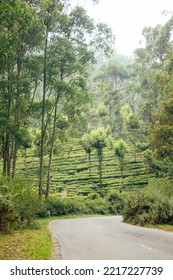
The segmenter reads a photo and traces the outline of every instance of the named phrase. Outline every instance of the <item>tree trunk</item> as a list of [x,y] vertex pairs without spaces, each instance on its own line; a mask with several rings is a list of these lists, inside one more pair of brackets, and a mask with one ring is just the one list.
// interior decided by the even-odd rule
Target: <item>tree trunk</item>
[[51,148],[49,158],[49,164],[48,169],[47,180],[46,195],[46,200],[49,197],[50,187],[51,172],[52,160],[54,147],[55,139],[56,126],[57,112],[57,104],[56,104],[54,113],[54,117],[53,130],[52,135]]
[[136,148],[136,141],[134,144],[134,152],[133,150],[134,158],[135,162],[137,162]]
[[43,161],[44,151],[45,133],[45,108],[46,90],[46,83],[47,65],[47,54],[48,36],[48,30],[46,30],[45,39],[44,57],[43,74],[43,91],[42,108],[42,116],[41,133],[41,139],[40,156],[40,160],[39,177],[39,197],[42,198],[43,192]]
[[7,167],[6,155],[5,144],[5,130],[3,125],[3,136],[2,140],[3,144],[3,175],[5,176],[6,175]]
[[5,151],[6,169],[6,173],[8,178],[10,178],[11,161],[10,156],[10,129],[11,111],[11,90],[12,92],[11,83],[10,66],[10,59],[8,56],[8,62],[7,60],[8,66],[8,100],[7,117],[6,135],[5,144]]
[[[5,122],[4,120],[2,123],[2,149],[3,165],[3,176],[6,176],[7,167],[6,156],[5,142],[6,136],[6,131]],[[5,114],[6,109],[5,104],[5,87],[3,82],[3,88],[2,103],[2,109]],[[3,75],[3,80],[5,80],[5,78]],[[5,120],[5,116],[2,118]]]
[[102,149],[98,149],[98,153],[99,167],[98,166],[99,173],[100,187],[101,189],[102,187]]
[[34,101],[35,97],[38,84],[38,80],[36,80],[35,83],[34,89],[31,101],[29,108],[29,115],[32,115],[32,108]]
[[52,136],[51,147],[49,157],[49,163],[47,176],[47,180],[46,195],[46,200],[49,197],[50,187],[51,172],[52,160],[54,148],[55,139],[56,129],[57,113],[57,107],[60,96],[60,91],[58,91],[55,102],[54,114],[53,127]]
[[124,186],[124,163],[123,158],[120,157],[119,159],[120,163],[121,179],[121,182],[123,188]]
[[20,52],[20,50],[18,54],[17,65],[17,88],[16,97],[15,114],[15,123],[14,138],[14,142],[13,159],[12,174],[12,178],[14,178],[16,173],[17,154],[18,150],[18,144],[16,134],[18,133],[20,126],[20,92],[20,81],[21,67]]
[[15,140],[14,147],[13,156],[13,160],[12,165],[13,163],[12,170],[12,178],[14,178],[16,174],[16,170],[17,156],[18,146],[17,148],[17,143]]
[[91,176],[91,153],[88,153],[89,165],[89,176]]

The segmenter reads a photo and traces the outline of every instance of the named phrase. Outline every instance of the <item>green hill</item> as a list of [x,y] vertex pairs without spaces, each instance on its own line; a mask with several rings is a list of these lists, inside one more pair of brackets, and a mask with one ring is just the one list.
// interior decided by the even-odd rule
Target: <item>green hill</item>
[[[79,196],[86,196],[92,193],[100,191],[99,182],[98,163],[97,154],[93,151],[91,155],[91,176],[89,176],[88,161],[88,156],[82,148],[77,142],[66,144],[60,156],[54,156],[52,166],[51,189],[50,193],[57,193],[61,196],[66,196],[70,197]],[[145,186],[147,183],[147,177],[142,154],[138,152],[136,161],[134,160],[132,152],[129,152],[126,157],[125,161],[126,161],[124,173],[125,180],[124,181],[124,186],[126,190],[131,190]],[[108,148],[105,148],[103,154],[103,186],[101,192],[104,193],[112,189],[121,190],[121,178],[118,160]],[[26,160],[26,164],[23,156],[18,157],[17,172],[18,177],[24,177],[32,182],[35,187],[38,186],[38,174],[39,158],[33,156],[32,151],[29,151]],[[45,157],[45,170],[44,183],[46,186],[46,172],[49,158]]]

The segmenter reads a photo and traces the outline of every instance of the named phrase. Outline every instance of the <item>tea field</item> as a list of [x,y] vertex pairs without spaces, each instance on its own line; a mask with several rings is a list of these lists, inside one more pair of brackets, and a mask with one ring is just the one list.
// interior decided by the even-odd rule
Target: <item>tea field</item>
[[[87,196],[92,193],[96,193],[100,190],[99,183],[98,160],[96,151],[93,151],[91,155],[91,175],[89,175],[89,169],[88,156],[80,145],[76,142],[73,143],[67,144],[63,148],[63,153],[62,151],[58,157],[57,155],[53,157],[52,167],[51,188],[51,193],[56,193],[60,196],[74,197],[77,196]],[[144,162],[142,154],[138,152],[136,161],[134,160],[133,153],[129,152],[125,158],[124,177],[124,188],[129,191],[138,188],[144,187],[148,181]],[[103,184],[101,192],[104,193],[112,189],[120,190],[122,186],[121,183],[121,177],[118,159],[109,148],[105,148],[103,152],[103,171],[102,176],[103,180]],[[39,158],[33,155],[33,151],[28,149],[26,159],[21,154],[18,158],[17,167],[17,176],[23,178],[32,182],[32,186],[38,187],[38,174]],[[44,183],[46,186],[46,171],[48,164],[48,156],[45,157]]]

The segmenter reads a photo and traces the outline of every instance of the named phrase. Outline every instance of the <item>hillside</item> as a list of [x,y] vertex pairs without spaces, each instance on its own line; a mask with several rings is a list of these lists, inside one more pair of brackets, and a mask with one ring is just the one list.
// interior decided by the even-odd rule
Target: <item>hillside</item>
[[[88,160],[88,156],[82,148],[77,142],[67,144],[64,148],[63,151],[59,156],[54,156],[52,166],[51,193],[57,193],[61,196],[66,196],[70,197],[79,196],[85,196],[100,191],[99,183],[98,164],[97,154],[94,150],[91,155],[91,176],[89,176]],[[136,163],[134,160],[132,152],[129,152],[126,157],[125,162],[125,168],[124,173],[125,177],[124,184],[125,189],[130,190],[142,187],[147,184],[147,177],[142,154],[138,152]],[[108,148],[105,148],[103,154],[103,186],[101,192],[104,193],[111,189],[121,190],[121,178],[118,160]],[[25,161],[24,157],[20,156],[18,159],[17,177],[23,177],[32,182],[35,187],[38,185],[38,168],[39,158],[33,156],[32,152],[29,151]],[[45,172],[47,167],[47,160],[45,156]],[[44,177],[44,184],[46,184],[46,177]]]

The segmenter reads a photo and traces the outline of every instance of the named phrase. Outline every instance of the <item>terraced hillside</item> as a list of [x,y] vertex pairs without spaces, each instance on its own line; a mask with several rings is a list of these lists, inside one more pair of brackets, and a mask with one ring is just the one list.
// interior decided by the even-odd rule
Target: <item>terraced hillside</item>
[[[66,196],[70,197],[79,196],[86,196],[92,193],[100,191],[99,182],[98,165],[98,161],[96,152],[92,152],[91,157],[91,175],[89,175],[88,160],[88,156],[79,144],[75,143],[73,145],[69,144],[64,148],[64,152],[59,157],[54,155],[52,166],[51,193],[57,193],[61,196]],[[135,162],[131,151],[126,155],[126,161],[124,173],[125,179],[124,186],[127,190],[131,190],[137,187],[142,187],[147,184],[147,177],[143,160],[142,154],[137,154],[137,161]],[[111,189],[121,189],[121,178],[118,160],[108,148],[105,148],[103,154],[103,182],[102,193],[106,192]],[[17,171],[17,176],[31,180],[34,186],[38,186],[38,171],[39,159],[33,156],[30,150],[25,162],[25,158],[21,156],[18,158]],[[44,182],[46,185],[46,170],[47,166],[45,166],[45,173]],[[48,163],[46,157],[44,162]]]

